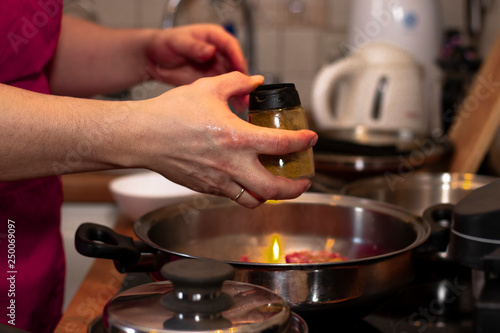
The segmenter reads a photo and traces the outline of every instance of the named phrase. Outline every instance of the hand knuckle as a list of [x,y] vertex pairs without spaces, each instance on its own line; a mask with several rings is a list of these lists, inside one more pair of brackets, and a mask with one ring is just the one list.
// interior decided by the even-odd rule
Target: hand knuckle
[[289,153],[290,143],[288,136],[283,132],[283,133],[276,134],[275,141],[274,139],[275,145],[276,154],[285,154]]
[[280,192],[278,187],[274,184],[269,183],[263,188],[261,194],[260,192],[260,196],[263,200],[267,200],[276,199],[278,198],[279,191]]

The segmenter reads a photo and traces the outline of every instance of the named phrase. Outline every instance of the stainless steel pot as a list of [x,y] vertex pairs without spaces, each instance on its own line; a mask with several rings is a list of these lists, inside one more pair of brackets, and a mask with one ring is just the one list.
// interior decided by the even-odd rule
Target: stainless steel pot
[[441,203],[450,203],[455,204],[473,190],[489,183],[497,178],[472,174],[450,173],[414,173],[410,175],[387,174],[383,176],[371,177],[354,181],[342,187],[340,193],[346,195],[359,197],[381,201],[397,205],[417,215],[422,215],[425,210],[429,207]]
[[[432,225],[432,234],[426,245],[427,251],[420,251],[415,258],[415,283],[431,286],[427,292],[435,294],[434,298],[443,304],[440,314],[443,320],[456,320],[456,314],[461,313],[465,319],[473,310],[468,302],[445,302],[449,295],[443,292],[443,286],[450,282],[448,277],[452,276],[463,284],[470,283],[470,271],[449,257],[448,248],[450,237],[451,211],[450,206],[457,203],[476,189],[490,183],[497,178],[467,173],[432,173],[418,172],[410,175],[402,175],[390,174],[358,180],[346,185],[341,188],[340,193],[353,196],[394,204],[416,215],[421,216]],[[413,306],[412,301],[422,295],[411,295],[409,303],[400,305],[401,310],[408,309]],[[470,288],[463,291],[461,300],[468,300],[472,298]]]
[[160,271],[170,281],[164,281],[144,284],[122,291],[107,303],[101,317],[94,321],[89,329],[89,333],[97,333],[100,321],[101,332],[111,333],[180,333],[184,332],[195,333],[267,333],[271,332],[282,333],[308,333],[308,328],[301,317],[290,311],[290,307],[280,296],[265,288],[241,282],[229,281],[234,273],[234,267],[221,261],[193,259],[183,259],[168,263]]
[[[343,319],[350,317],[361,318],[371,312],[383,302],[410,283],[414,275],[412,261],[414,250],[428,239],[430,231],[429,223],[396,206],[374,201],[345,196],[311,193],[307,193],[294,200],[278,201],[269,201],[256,209],[246,209],[225,198],[201,196],[178,205],[165,207],[146,214],[135,222],[135,232],[140,241],[135,243],[131,238],[116,234],[111,229],[93,224],[82,224],[76,234],[75,244],[78,251],[85,256],[114,259],[117,269],[123,272],[138,271],[151,271],[153,276],[162,279],[157,272],[165,263],[181,258],[206,258],[219,260],[232,264],[236,271],[234,280],[258,285],[273,290],[289,303],[293,311],[303,315],[317,311],[328,310],[331,316]],[[277,262],[269,263],[271,249],[277,239],[280,255],[301,249],[317,250],[327,248],[349,258],[345,261],[329,263],[291,264]],[[243,262],[239,259],[246,254],[253,262]]]

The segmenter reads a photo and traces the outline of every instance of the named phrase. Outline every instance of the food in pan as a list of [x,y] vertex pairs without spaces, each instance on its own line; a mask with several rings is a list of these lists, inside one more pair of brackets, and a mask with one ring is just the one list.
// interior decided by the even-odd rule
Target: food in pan
[[[343,261],[348,259],[347,257],[343,256],[336,252],[324,250],[315,251],[307,250],[302,250],[285,254],[284,258],[286,263],[319,263],[336,262]],[[252,262],[247,254],[245,254],[240,257],[240,261],[245,262]]]
[[342,256],[338,253],[325,250],[315,251],[305,250],[301,250],[303,251],[299,251],[286,254],[285,257],[286,263],[320,263],[335,262],[347,260],[347,257]]
[[271,236],[269,246],[262,248],[262,255],[256,254],[255,252],[251,254],[247,253],[240,256],[239,261],[244,262],[273,263],[289,263],[293,264],[304,263],[327,263],[343,261],[349,259],[341,255],[337,252],[333,251],[335,239],[329,238],[321,250],[311,250],[307,249],[285,252],[280,235],[275,234]]

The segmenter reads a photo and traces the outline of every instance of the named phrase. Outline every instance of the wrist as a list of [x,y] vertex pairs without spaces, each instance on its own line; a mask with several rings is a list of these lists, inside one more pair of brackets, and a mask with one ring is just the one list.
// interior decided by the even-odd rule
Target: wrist
[[140,164],[141,158],[140,156],[143,151],[143,147],[141,147],[142,138],[144,137],[143,120],[144,116],[140,110],[141,101],[122,101],[118,102],[111,102],[113,105],[108,112],[102,125],[102,130],[100,143],[101,153],[100,159],[114,168],[135,168],[142,167]]

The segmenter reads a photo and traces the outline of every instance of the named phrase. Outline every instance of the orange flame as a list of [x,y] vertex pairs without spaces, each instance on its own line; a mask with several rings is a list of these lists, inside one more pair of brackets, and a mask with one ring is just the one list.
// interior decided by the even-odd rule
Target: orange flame
[[266,262],[271,263],[278,263],[281,261],[282,253],[282,248],[280,239],[279,235],[274,234],[271,239],[271,244],[269,248],[268,247],[266,255],[267,259]]

